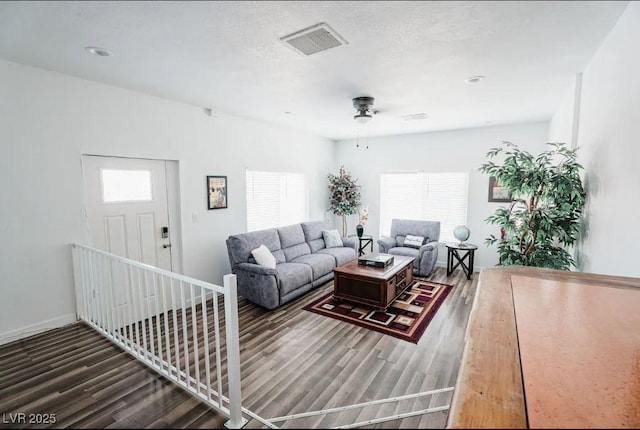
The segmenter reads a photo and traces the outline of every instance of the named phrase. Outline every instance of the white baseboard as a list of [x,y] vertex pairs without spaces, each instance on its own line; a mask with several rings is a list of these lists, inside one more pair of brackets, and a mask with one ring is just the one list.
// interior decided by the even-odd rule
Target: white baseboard
[[0,334],[0,345],[24,338],[48,330],[64,326],[73,323],[77,321],[76,314],[73,313],[41,322]]

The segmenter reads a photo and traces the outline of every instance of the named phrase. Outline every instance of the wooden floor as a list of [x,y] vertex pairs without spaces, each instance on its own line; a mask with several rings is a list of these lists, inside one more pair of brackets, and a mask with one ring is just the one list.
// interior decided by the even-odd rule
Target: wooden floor
[[[445,268],[436,268],[429,280],[455,285],[417,345],[303,310],[305,305],[333,289],[331,282],[276,310],[268,311],[239,298],[241,365],[243,406],[265,418],[339,406],[454,386],[460,364],[465,330],[477,284],[477,274],[468,281],[460,269],[448,278]],[[226,419],[132,358],[81,322],[0,346],[0,428],[222,428]],[[320,416],[277,423],[284,428],[324,428],[378,417],[449,404],[451,392],[438,395]],[[363,428],[445,428],[448,411],[444,411],[370,426]],[[55,414],[55,423],[39,424],[29,421],[29,414]],[[26,413],[27,423],[19,423],[15,418],[18,413]],[[245,428],[265,428],[259,422],[250,421]]]

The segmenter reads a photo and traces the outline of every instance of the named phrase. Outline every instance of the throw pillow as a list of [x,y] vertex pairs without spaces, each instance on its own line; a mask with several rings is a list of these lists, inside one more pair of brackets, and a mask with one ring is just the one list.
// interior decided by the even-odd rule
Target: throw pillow
[[337,229],[332,230],[323,230],[322,233],[326,248],[341,247],[343,246],[343,242]]
[[419,248],[424,244],[426,243],[427,239],[427,238],[421,236],[407,235],[404,241],[404,246],[407,247],[415,248]]
[[276,265],[276,260],[274,256],[266,246],[263,243],[261,246],[251,251],[251,253],[259,265],[262,266],[275,269]]

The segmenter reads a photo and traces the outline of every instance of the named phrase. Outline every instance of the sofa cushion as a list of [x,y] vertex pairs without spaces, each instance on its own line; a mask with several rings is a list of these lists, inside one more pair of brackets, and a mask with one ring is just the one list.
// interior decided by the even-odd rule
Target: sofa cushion
[[407,235],[403,243],[403,246],[408,247],[419,249],[422,245],[426,243],[428,239],[422,236]]
[[331,224],[327,221],[312,221],[310,222],[302,222],[301,224],[305,238],[305,240],[309,245],[312,253],[315,253],[322,249],[326,247],[325,242],[321,231],[331,229]]
[[286,248],[283,249],[284,254],[287,262],[291,262],[294,259],[302,255],[312,254],[309,245],[305,242],[303,243]]
[[293,263],[302,263],[310,265],[312,272],[313,276],[313,280],[319,279],[321,277],[331,272],[336,265],[336,261],[331,255],[321,254],[309,254],[298,257],[291,261]]
[[258,264],[265,267],[272,268],[276,268],[276,259],[266,246],[263,244],[257,248],[251,251],[252,254]]
[[317,239],[307,242],[309,245],[312,253],[315,253],[322,249],[326,248],[325,244],[324,239],[320,238],[322,239]]
[[393,247],[388,252],[389,254],[405,256],[414,257],[414,268],[419,267],[419,260],[418,262],[419,254],[419,249],[412,248],[408,247]]
[[280,240],[281,248],[284,249],[296,245],[300,244],[305,242],[305,237],[302,228],[301,224],[296,224],[292,225],[276,228]]
[[315,240],[323,238],[322,233],[323,230],[328,230],[332,228],[328,221],[312,221],[310,222],[302,222],[301,226],[303,230],[306,242],[311,242]]
[[318,251],[318,254],[325,254],[330,255],[334,257],[336,266],[344,264],[355,259],[356,257],[356,253],[355,249],[347,247],[343,247],[339,248],[326,248]]
[[287,262],[275,265],[278,272],[278,276],[280,291],[280,295],[282,296],[304,285],[312,282],[312,268],[308,264]]
[[[281,250],[271,251],[276,260],[276,263],[281,263],[286,262],[286,259],[283,251]],[[249,264],[250,263],[258,264],[253,255],[251,255],[248,260]]]
[[281,249],[280,239],[276,229],[267,229],[245,233],[229,236],[226,242],[231,266],[233,270],[238,264],[250,261],[251,255],[251,251],[263,244],[273,253],[277,261],[279,259],[276,251]]
[[336,228],[332,230],[325,230],[322,232],[326,248],[342,247],[344,245],[340,236],[340,234]]

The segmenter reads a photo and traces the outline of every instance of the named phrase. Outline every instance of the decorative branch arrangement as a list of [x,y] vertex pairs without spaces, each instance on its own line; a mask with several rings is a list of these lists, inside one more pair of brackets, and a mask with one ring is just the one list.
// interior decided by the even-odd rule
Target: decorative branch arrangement
[[498,243],[499,265],[517,265],[543,267],[556,269],[569,270],[575,262],[569,253],[562,247],[573,245],[577,239],[580,223],[580,219],[586,196],[579,173],[582,166],[576,162],[576,150],[567,149],[564,143],[548,143],[551,149],[535,156],[521,150],[512,142],[503,142],[503,147],[491,149],[486,155],[489,160],[503,155],[502,165],[489,161],[481,166],[480,172],[494,176],[513,198],[513,202],[507,207],[500,207],[484,221],[501,226],[501,238],[492,235],[484,241],[487,246]]
[[359,225],[360,225],[364,226],[368,220],[369,214],[369,209],[368,205],[366,206],[362,206],[359,211]]

